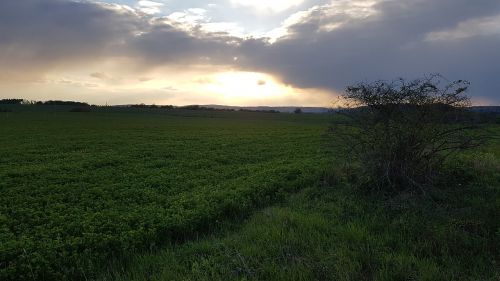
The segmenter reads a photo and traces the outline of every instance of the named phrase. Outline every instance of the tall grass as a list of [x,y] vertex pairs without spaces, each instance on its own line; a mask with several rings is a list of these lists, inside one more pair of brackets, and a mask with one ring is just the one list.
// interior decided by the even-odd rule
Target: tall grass
[[[482,152],[464,155],[449,161],[444,169],[448,172],[447,185],[442,185],[426,196],[411,194],[388,197],[382,194],[368,193],[353,188],[350,177],[336,167],[322,177],[328,180],[306,188],[286,201],[271,207],[262,209],[244,221],[220,222],[210,234],[184,243],[171,245],[160,252],[138,255],[128,263],[113,267],[101,276],[100,281],[187,280],[401,280],[485,280],[494,281],[500,279],[500,221],[498,217],[500,209],[499,144],[494,144]],[[452,174],[465,170],[474,176],[457,177]]]

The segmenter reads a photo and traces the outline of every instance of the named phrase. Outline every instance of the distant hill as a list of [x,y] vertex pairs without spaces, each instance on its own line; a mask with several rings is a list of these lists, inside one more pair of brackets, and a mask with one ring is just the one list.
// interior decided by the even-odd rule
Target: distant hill
[[[185,109],[199,109],[232,110],[236,111],[243,110],[254,111],[271,112],[294,113],[299,108],[302,113],[326,113],[339,110],[337,109],[322,107],[313,107],[291,106],[233,106],[212,104],[204,105],[189,105],[185,106],[163,105],[130,104],[124,104],[122,105],[111,105],[111,107],[120,108],[127,108],[131,107],[138,108],[151,108],[172,109],[176,108]],[[75,106],[90,107],[91,105],[85,102],[52,100],[43,102],[41,101],[30,101],[22,99],[0,99],[0,105],[47,105],[70,106]],[[473,106],[469,109],[474,112],[498,114],[500,115],[500,106]]]
[[244,109],[242,110],[263,111],[277,111],[285,113],[293,113],[299,107],[303,113],[326,113],[331,111],[331,109],[324,107],[316,107],[284,106],[273,107],[271,106],[234,106],[218,105],[210,104],[208,105],[199,105],[202,107],[218,109],[228,109],[237,110]]
[[500,106],[474,106],[470,109],[475,112],[492,113],[500,114]]
[[[278,107],[266,106],[235,106],[217,105],[211,104],[209,105],[200,105],[200,107],[212,108],[217,109],[229,109],[238,110],[242,109],[246,110],[265,111],[273,111],[271,110],[287,113],[293,113],[297,108],[301,109],[303,113],[325,113],[334,111],[335,109],[331,108],[321,107],[303,107],[297,106],[299,107],[289,106],[276,106]],[[496,113],[500,114],[500,106],[474,106],[470,109],[475,112]]]

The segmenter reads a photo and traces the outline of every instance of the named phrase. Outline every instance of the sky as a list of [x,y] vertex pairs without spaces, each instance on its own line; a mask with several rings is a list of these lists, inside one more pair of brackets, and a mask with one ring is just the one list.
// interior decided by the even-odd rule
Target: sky
[[469,94],[476,105],[500,105],[500,0],[208,0],[0,0],[0,98],[23,98],[31,100],[47,100],[51,99],[84,101],[94,104],[129,104],[134,103],[183,105],[192,104],[218,104],[248,106],[266,105],[275,106],[330,106],[348,85],[382,79],[390,80],[397,78],[415,79],[431,73],[440,73],[451,81],[461,79],[471,81]]

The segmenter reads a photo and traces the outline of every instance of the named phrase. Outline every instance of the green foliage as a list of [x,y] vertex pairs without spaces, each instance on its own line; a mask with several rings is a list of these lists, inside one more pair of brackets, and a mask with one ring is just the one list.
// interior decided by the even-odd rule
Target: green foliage
[[[500,140],[495,140],[483,149],[460,154],[448,159],[444,168],[448,174],[444,188],[431,190],[428,196],[418,196],[408,193],[388,197],[381,194],[356,192],[353,186],[357,184],[355,172],[360,170],[356,165],[335,165],[322,174],[320,186],[305,187],[302,191],[283,202],[257,212],[248,219],[216,224],[208,235],[180,244],[169,245],[159,252],[137,255],[126,264],[118,264],[101,276],[100,281],[235,280],[372,280],[382,281],[403,280],[426,280],[433,281],[446,280],[495,281],[500,279],[500,221],[498,217],[500,210]],[[493,130],[500,131],[497,125]]]
[[423,197],[413,198],[392,198],[354,193],[349,185],[342,184],[331,188],[308,187],[284,203],[258,212],[245,222],[242,227],[223,225],[219,234],[183,244],[170,246],[158,253],[137,256],[121,270],[109,271],[99,281],[185,280],[375,280],[379,281],[400,280],[496,280],[500,277],[499,260],[499,235],[500,223],[496,217],[500,207],[500,189],[468,186],[458,191],[451,187],[443,201],[435,202]]
[[125,258],[131,253],[155,249],[165,243],[186,239],[207,228],[217,220],[239,213],[248,212],[257,206],[276,201],[289,192],[315,181],[326,158],[318,149],[326,119],[324,116],[296,116],[283,114],[233,113],[171,110],[167,111],[120,109],[96,109],[86,114],[69,113],[67,107],[26,107],[27,112],[20,111],[0,116],[0,252],[0,280],[53,280],[89,278],[110,261]]
[[[500,173],[499,169],[500,143],[497,139],[482,150],[455,155],[444,163],[447,176],[442,189],[432,190],[426,198],[406,193],[387,198],[379,194],[358,192],[352,187],[363,180],[358,161],[341,166],[344,161],[321,149],[322,136],[330,116],[302,114],[264,114],[244,112],[109,108],[93,108],[89,114],[68,113],[71,107],[57,106],[22,107],[0,117],[0,280],[307,280],[498,280],[500,276],[500,220]],[[274,206],[254,211],[273,202]],[[498,126],[490,125],[498,132]]]

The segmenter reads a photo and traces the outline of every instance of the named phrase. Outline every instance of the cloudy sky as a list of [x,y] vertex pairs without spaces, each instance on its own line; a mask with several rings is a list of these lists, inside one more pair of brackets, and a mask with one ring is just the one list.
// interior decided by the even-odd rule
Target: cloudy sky
[[470,94],[476,104],[500,105],[500,1],[496,0],[180,0],[99,0],[0,0],[0,98],[17,97],[38,100],[57,99],[86,101],[97,104],[122,104],[135,103],[178,104],[285,105],[328,106],[347,85],[357,82],[401,77],[416,78],[429,73],[441,73],[450,80],[465,79],[472,82]]

